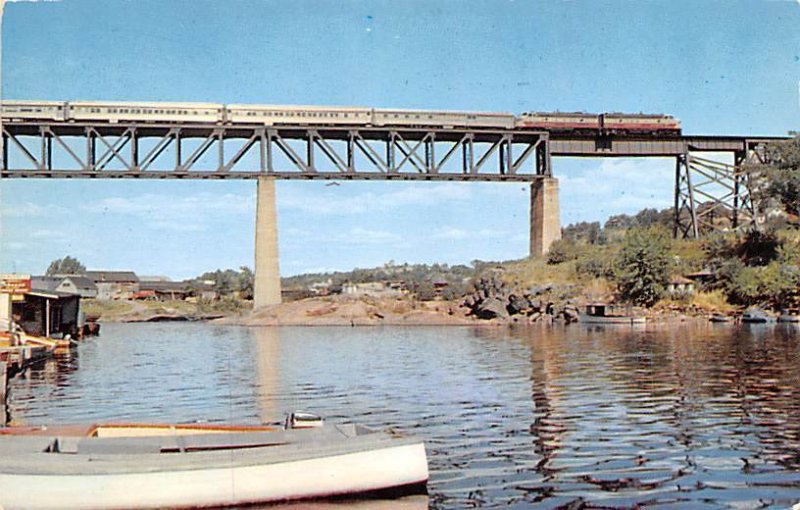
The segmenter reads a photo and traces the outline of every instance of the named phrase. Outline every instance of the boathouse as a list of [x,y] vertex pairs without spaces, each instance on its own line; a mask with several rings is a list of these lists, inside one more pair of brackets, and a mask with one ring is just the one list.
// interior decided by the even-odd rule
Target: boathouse
[[24,300],[12,302],[12,314],[16,322],[29,334],[36,336],[49,336],[62,337],[67,334],[77,335],[79,324],[80,298],[78,294],[50,290],[34,289],[24,294]]

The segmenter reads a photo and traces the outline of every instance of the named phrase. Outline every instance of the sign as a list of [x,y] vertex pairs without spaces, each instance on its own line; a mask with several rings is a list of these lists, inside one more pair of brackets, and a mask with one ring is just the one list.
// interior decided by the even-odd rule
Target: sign
[[4,294],[21,295],[30,292],[32,288],[30,275],[4,274],[0,274],[0,293]]

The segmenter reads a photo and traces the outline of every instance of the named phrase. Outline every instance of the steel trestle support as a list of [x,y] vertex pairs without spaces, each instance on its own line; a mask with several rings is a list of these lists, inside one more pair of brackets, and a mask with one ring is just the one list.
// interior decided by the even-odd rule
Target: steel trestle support
[[703,157],[687,152],[676,157],[674,211],[675,217],[673,232],[674,237],[695,238],[712,231],[733,231],[749,228],[758,228],[757,206],[751,192],[758,186],[758,177],[746,168],[750,163],[763,163],[763,143],[746,141],[743,145],[744,150],[733,152],[733,165]]

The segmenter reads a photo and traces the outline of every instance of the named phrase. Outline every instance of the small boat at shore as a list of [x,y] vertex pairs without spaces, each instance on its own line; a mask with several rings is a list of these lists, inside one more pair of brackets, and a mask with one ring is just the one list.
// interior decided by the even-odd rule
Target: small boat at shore
[[246,427],[211,425],[164,425],[114,424],[82,426],[0,428],[0,509],[13,509],[186,508],[230,506],[369,494],[396,496],[426,493],[428,469],[424,443],[419,439],[350,424],[342,425],[310,426],[306,428]]
[[744,323],[756,324],[761,323],[766,323],[775,322],[775,317],[768,314],[762,309],[753,307],[746,310],[742,315],[741,321]]
[[731,316],[727,315],[718,312],[711,315],[709,319],[711,323],[729,323],[733,321],[733,319]]
[[783,309],[777,319],[778,322],[783,323],[800,323],[800,310],[792,308],[790,309]]
[[626,309],[620,306],[605,304],[592,304],[586,305],[585,310],[580,316],[580,322],[591,324],[619,324],[623,325],[644,324],[647,319],[643,316],[636,316],[632,314]]

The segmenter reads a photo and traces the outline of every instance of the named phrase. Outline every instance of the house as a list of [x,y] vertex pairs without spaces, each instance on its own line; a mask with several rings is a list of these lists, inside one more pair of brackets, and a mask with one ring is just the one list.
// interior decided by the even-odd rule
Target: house
[[696,272],[684,275],[686,279],[687,278],[691,280],[696,283],[702,284],[712,282],[716,276],[714,272],[709,268],[705,268]]
[[694,282],[687,278],[680,276],[675,276],[670,279],[667,286],[667,293],[672,296],[682,296],[694,294],[695,288]]
[[38,289],[62,292],[80,295],[83,298],[93,298],[97,297],[98,289],[92,280],[85,276],[79,275],[57,275],[53,276],[32,276],[32,287]]
[[190,295],[191,291],[188,283],[184,281],[179,282],[159,280],[152,280],[148,281],[141,279],[139,286],[139,295],[153,298],[160,301],[171,300],[184,300]]
[[97,288],[97,299],[102,300],[125,299],[131,299],[134,293],[139,291],[139,279],[133,271],[87,271],[86,276],[94,283]]
[[385,286],[383,282],[352,283],[347,283],[343,284],[342,289],[342,294],[357,296],[374,295],[384,294]]
[[98,288],[91,279],[85,276],[73,275],[65,275],[59,284],[55,289],[56,291],[77,294],[81,296],[81,298],[96,298],[98,294]]

